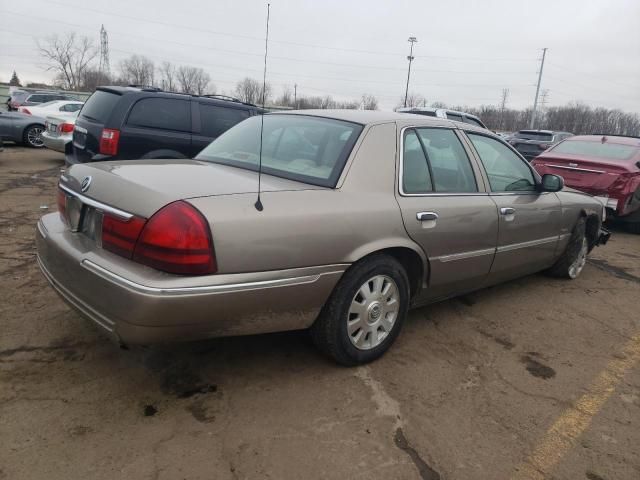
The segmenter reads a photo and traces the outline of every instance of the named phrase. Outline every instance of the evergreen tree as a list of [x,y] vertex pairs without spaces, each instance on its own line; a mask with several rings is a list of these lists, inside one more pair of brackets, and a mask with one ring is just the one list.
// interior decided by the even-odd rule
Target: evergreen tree
[[10,80],[9,85],[12,86],[18,86],[18,87],[22,86],[18,77],[15,70],[14,72],[13,70],[13,74]]

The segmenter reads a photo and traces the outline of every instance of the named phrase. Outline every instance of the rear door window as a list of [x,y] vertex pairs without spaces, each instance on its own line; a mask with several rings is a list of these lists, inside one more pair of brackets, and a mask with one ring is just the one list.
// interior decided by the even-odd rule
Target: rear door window
[[191,132],[191,119],[190,102],[186,100],[159,98],[146,98],[135,103],[129,115],[127,125],[165,130]]
[[116,104],[120,100],[121,96],[117,94],[101,90],[97,90],[94,94],[91,95],[82,108],[81,116],[90,120],[104,124],[107,120]]
[[230,128],[250,116],[248,110],[237,109],[199,103],[201,126],[201,135],[209,137],[216,138]]
[[409,130],[405,133],[403,151],[403,166],[402,177],[403,193],[410,194],[415,194],[435,192],[450,193],[469,193],[478,191],[477,185],[470,161],[459,139],[452,130],[439,128],[418,128]]

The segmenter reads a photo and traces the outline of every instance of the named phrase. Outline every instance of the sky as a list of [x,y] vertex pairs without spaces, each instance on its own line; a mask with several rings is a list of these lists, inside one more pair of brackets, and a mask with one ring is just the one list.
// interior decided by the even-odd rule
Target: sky
[[[298,95],[330,95],[339,100],[359,99],[363,93],[376,95],[381,109],[390,111],[402,101],[406,85],[410,35],[416,37],[409,91],[424,96],[429,104],[436,101],[452,105],[499,105],[503,88],[509,88],[508,107],[525,109],[533,103],[543,46],[548,48],[540,90],[547,90],[546,106],[556,106],[579,100],[595,107],[617,108],[640,114],[640,0],[485,0],[481,1],[461,0],[271,0],[270,28],[267,79],[277,96],[283,88],[297,86]],[[117,72],[119,62],[132,54],[146,55],[158,65],[163,61],[201,67],[209,73],[218,93],[232,93],[236,82],[245,77],[262,78],[267,1],[251,0],[155,0],[151,1],[29,0],[28,8],[14,0],[0,0],[0,81],[8,81],[14,69],[22,81],[51,81],[53,76],[38,54],[35,41],[72,31],[98,41],[102,23],[108,32],[111,70]]]

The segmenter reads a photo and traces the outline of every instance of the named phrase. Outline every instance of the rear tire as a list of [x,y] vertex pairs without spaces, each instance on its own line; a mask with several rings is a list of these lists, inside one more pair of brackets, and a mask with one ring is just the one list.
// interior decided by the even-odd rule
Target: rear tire
[[552,267],[547,272],[552,276],[562,278],[574,279],[579,276],[586,262],[586,258],[589,251],[589,243],[586,234],[586,222],[585,218],[581,217],[575,226],[568,244],[562,255]]
[[387,255],[379,254],[364,259],[352,266],[338,283],[311,329],[312,340],[322,352],[331,357],[338,363],[347,366],[353,366],[368,363],[378,358],[388,350],[398,335],[407,314],[409,302],[409,282],[406,271],[398,261]]
[[41,125],[31,125],[24,131],[23,136],[23,142],[30,147],[35,148],[43,148],[44,144],[42,138],[42,134],[45,128]]

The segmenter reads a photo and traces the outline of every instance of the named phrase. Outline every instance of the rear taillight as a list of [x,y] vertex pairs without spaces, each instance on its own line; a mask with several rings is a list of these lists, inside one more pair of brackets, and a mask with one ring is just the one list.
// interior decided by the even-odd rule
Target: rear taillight
[[106,128],[102,130],[100,139],[99,148],[99,153],[106,155],[117,155],[118,149],[119,136],[120,132],[116,129],[106,129]]
[[63,123],[58,126],[58,131],[61,133],[69,133],[73,132],[74,129],[74,125],[72,124],[67,123]]
[[57,195],[57,205],[61,220],[65,223],[66,223],[66,195],[63,191],[62,189],[58,188]]
[[197,275],[216,273],[217,267],[209,224],[202,214],[194,206],[182,201],[177,201],[164,207],[154,214],[147,222],[138,239],[133,257],[135,261],[169,273]]
[[135,216],[128,219],[124,219],[105,213],[103,217],[102,228],[102,247],[106,250],[124,257],[132,259],[136,243],[145,223],[145,219]]
[[32,115],[31,114],[30,110],[24,107],[19,107],[19,112],[24,113],[30,115]]

